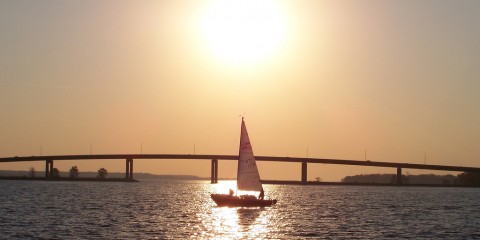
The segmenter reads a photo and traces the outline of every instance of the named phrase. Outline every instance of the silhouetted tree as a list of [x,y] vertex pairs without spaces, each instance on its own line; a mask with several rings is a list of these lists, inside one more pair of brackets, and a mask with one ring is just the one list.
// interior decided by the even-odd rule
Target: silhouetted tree
[[474,186],[480,186],[480,173],[472,172],[466,172],[462,173],[457,176],[458,180],[458,183],[461,185]]
[[108,171],[104,168],[100,168],[98,171],[97,179],[98,178],[104,179],[108,174]]
[[[438,175],[430,174],[412,175],[402,175],[402,183],[405,184],[450,184],[454,182],[458,184],[458,178],[452,175]],[[342,182],[353,183],[385,183],[396,184],[397,177],[396,174],[369,174],[365,175],[348,176],[342,179]]]
[[402,182],[402,183],[407,184],[411,181],[410,180],[409,176],[403,175],[401,176]]
[[69,177],[72,178],[78,178],[79,174],[79,171],[77,166],[74,166],[70,169],[69,173]]
[[395,184],[396,182],[397,176],[392,174],[392,176],[390,182],[391,184]]
[[33,177],[31,178],[35,177],[35,174],[36,172],[34,167],[30,167],[29,172],[30,177]]
[[60,172],[57,168],[53,168],[52,173],[51,173],[53,178],[60,178]]

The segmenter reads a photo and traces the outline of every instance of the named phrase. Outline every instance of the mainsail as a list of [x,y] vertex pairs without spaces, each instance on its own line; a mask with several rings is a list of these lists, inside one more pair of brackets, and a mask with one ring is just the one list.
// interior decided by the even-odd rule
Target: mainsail
[[237,186],[238,190],[253,191],[262,191],[262,186],[258,170],[250,142],[245,123],[242,117],[241,133],[240,142],[239,155],[237,175]]

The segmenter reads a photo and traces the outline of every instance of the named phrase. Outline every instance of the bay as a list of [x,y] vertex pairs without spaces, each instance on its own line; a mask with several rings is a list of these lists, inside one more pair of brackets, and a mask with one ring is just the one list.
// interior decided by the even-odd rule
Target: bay
[[480,239],[480,188],[416,187],[328,186],[265,185],[266,197],[278,199],[278,203],[272,207],[262,208],[239,208],[217,207],[209,195],[216,192],[227,193],[228,189],[235,186],[235,181],[222,181],[218,184],[211,184],[207,181],[141,180],[137,183],[17,181],[0,180],[0,239],[217,239],[383,239],[387,238],[402,239]]

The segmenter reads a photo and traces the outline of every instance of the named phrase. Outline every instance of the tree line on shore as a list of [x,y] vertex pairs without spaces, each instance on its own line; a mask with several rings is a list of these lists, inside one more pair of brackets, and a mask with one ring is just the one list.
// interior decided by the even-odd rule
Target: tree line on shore
[[[69,171],[69,178],[73,178],[72,179],[80,177],[79,176],[79,170],[77,166],[72,166],[70,170]],[[97,178],[104,179],[105,179],[108,174],[108,171],[104,168],[100,168],[97,172]],[[60,170],[57,168],[53,168],[51,173],[51,177],[54,178],[60,178]],[[28,173],[29,177],[35,178],[36,176],[36,172],[35,168],[31,167],[30,168]]]
[[[419,175],[401,175],[401,182],[404,184],[425,184],[448,185],[473,186],[480,186],[480,173],[470,172],[464,172],[455,176],[450,174],[446,175],[423,174]],[[370,183],[389,184],[393,184],[397,182],[397,178],[396,174],[360,174],[362,175],[348,176],[342,179],[342,182],[347,183]]]
[[[125,172],[110,172],[104,168],[100,168],[98,171],[94,172],[87,171],[81,172],[77,166],[73,166],[69,171],[65,171],[61,172],[59,169],[55,168],[53,169],[52,174],[54,178],[70,179],[83,178],[93,178],[106,179],[108,174],[108,178],[125,178]],[[138,172],[134,174],[135,178],[142,179],[153,179],[188,180],[209,180],[211,177],[201,177],[193,175],[161,175],[146,173]],[[35,168],[31,167],[26,171],[0,170],[0,177],[13,177],[36,178],[45,178],[45,171],[37,171]]]

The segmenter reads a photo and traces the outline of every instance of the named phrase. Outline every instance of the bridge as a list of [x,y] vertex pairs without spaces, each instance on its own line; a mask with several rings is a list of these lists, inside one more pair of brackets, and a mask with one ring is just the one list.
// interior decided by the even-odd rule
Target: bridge
[[[53,177],[53,171],[54,161],[71,160],[102,160],[125,159],[125,180],[133,180],[133,159],[163,159],[202,160],[211,160],[211,183],[218,183],[218,160],[238,160],[238,155],[202,155],[180,154],[102,154],[100,155],[63,155],[41,156],[20,156],[0,158],[0,162],[17,162],[40,161],[45,161],[45,178]],[[468,172],[476,172],[480,173],[480,168],[474,167],[449,166],[441,165],[402,163],[387,162],[351,160],[316,158],[283,157],[267,156],[255,156],[256,161],[282,162],[301,163],[301,184],[307,184],[307,163],[314,163],[364,166],[396,168],[397,170],[396,185],[402,185],[402,169],[412,169],[435,170],[445,171]]]

